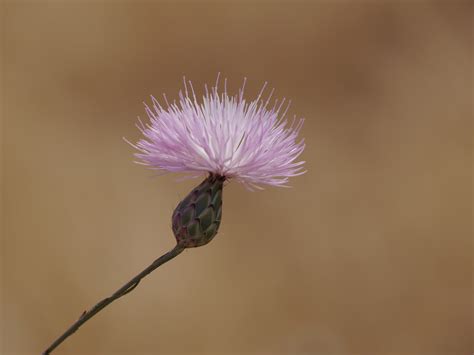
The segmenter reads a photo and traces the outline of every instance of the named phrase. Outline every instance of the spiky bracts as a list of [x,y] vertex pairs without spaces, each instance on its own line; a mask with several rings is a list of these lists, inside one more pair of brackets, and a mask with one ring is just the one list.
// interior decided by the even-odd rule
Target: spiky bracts
[[225,178],[217,175],[211,175],[198,186],[191,191],[178,205],[174,211],[172,217],[172,228],[178,244],[184,248],[197,247],[204,245],[210,242],[217,233],[221,221],[222,211],[222,201],[223,185]]

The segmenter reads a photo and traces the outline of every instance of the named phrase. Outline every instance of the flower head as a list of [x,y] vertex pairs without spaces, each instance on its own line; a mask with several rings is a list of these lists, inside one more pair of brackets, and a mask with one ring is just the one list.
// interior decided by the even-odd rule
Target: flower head
[[145,109],[150,121],[147,125],[140,122],[139,128],[145,136],[134,146],[140,151],[135,155],[143,164],[162,172],[176,172],[199,175],[208,173],[228,179],[234,179],[250,188],[258,188],[262,185],[285,186],[289,177],[303,174],[303,161],[295,161],[304,149],[304,140],[297,141],[297,137],[303,123],[303,119],[293,119],[290,125],[285,117],[288,107],[282,112],[284,98],[279,104],[277,99],[272,108],[268,107],[273,91],[266,100],[261,99],[266,85],[254,101],[247,101],[244,97],[245,81],[237,96],[230,96],[227,92],[225,79],[224,91],[219,94],[219,75],[215,86],[209,91],[205,86],[205,94],[200,102],[197,98],[191,83],[184,80],[184,92],[180,91],[178,103],[169,104],[165,95],[166,107],[162,107],[156,99],[152,96],[152,108],[145,103]]

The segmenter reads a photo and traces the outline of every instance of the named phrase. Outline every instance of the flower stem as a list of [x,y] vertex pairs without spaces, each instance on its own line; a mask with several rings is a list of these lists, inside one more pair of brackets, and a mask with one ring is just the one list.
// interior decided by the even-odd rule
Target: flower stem
[[154,261],[154,262],[128,282],[109,297],[102,300],[89,310],[84,312],[75,323],[71,326],[43,352],[43,355],[48,355],[58,346],[71,335],[75,332],[87,321],[104,308],[114,301],[132,291],[140,282],[144,277],[163,264],[180,254],[185,249],[178,244],[174,248]]

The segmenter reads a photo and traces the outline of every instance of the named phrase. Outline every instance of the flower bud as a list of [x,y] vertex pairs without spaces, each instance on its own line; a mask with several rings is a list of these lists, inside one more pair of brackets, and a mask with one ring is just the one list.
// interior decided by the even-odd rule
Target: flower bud
[[185,248],[198,247],[209,243],[216,234],[220,225],[222,209],[222,196],[223,184],[226,178],[212,174],[189,193],[178,205],[174,211],[172,217],[172,228],[178,244]]

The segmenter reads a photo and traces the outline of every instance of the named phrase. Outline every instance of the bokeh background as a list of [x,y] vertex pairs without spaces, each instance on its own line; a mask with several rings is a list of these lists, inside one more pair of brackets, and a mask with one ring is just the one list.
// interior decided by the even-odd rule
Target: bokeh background
[[472,6],[469,2],[387,1],[345,1],[184,2],[94,1],[8,1],[3,3],[3,151],[2,316],[2,355],[38,354],[86,309],[109,294],[175,244],[170,228],[170,214],[177,203],[198,181],[176,182],[177,176],[153,177],[153,173],[132,162],[133,149],[121,139],[138,140],[137,116],[145,117],[142,102],[164,93],[175,99],[185,74],[200,91],[205,83],[214,83],[218,71],[228,78],[231,90],[236,90],[247,76],[249,97],[255,94],[267,79],[278,95],[293,99],[291,114],[307,118],[302,133],[308,144],[303,156],[308,173],[292,180],[292,189],[271,188],[253,193],[234,183],[225,187],[223,221],[219,235],[206,247],[187,251],[145,279],[136,290],[102,312],[59,348],[57,354],[284,355],[409,354],[472,354],[472,159]]

